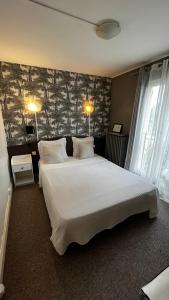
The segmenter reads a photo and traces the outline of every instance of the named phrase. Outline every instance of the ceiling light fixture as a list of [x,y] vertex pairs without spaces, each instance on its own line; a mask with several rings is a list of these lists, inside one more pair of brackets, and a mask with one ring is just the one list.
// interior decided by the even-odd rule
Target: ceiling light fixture
[[77,16],[64,11],[56,8],[45,3],[41,2],[37,0],[28,0],[28,1],[41,6],[43,7],[57,12],[68,16],[79,20],[95,26],[95,30],[98,37],[105,39],[110,39],[116,36],[120,33],[121,29],[119,22],[115,20],[111,19],[109,19],[103,20],[97,23],[92,22],[83,18]]

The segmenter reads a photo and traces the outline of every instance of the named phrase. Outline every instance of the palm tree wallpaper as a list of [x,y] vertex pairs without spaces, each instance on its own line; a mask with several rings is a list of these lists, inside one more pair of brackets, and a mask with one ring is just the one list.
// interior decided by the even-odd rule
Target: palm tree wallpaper
[[[83,97],[94,96],[94,111],[91,116],[91,133],[95,136],[103,135],[109,127],[109,121],[111,98],[111,87],[112,79],[101,77],[51,69],[35,67],[23,65],[0,62],[0,100],[5,127],[8,145],[13,145],[24,144],[29,140],[25,130],[25,125],[31,125],[35,126],[35,119],[34,114],[25,111],[24,101],[25,97],[33,96],[40,100],[42,104],[42,110],[37,114],[38,122],[39,139],[52,138],[57,136],[76,135],[88,135],[88,121],[83,112]],[[35,140],[37,135],[33,135],[30,140]]]

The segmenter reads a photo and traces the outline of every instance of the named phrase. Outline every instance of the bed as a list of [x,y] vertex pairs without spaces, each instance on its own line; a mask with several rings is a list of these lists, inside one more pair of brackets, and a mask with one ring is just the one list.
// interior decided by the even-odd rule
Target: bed
[[148,210],[150,219],[157,216],[157,206],[158,192],[155,186],[149,183],[144,179],[110,162],[102,157],[95,155],[95,157],[81,160],[71,157],[65,162],[57,164],[45,164],[40,159],[39,166],[39,183],[43,190],[45,200],[51,224],[52,230],[51,240],[56,250],[60,255],[64,254],[69,244],[75,242],[82,245],[87,243],[93,236],[105,229],[109,229],[131,216]]

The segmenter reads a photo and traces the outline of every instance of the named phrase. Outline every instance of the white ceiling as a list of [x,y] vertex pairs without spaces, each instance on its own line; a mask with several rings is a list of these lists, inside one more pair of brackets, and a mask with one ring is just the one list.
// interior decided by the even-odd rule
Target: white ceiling
[[85,73],[110,76],[114,76],[129,70],[157,56],[165,54],[169,52],[169,0],[61,0],[41,0],[41,1],[60,9],[87,19],[93,22],[97,22],[103,19],[113,18],[119,21],[121,25],[121,34],[111,40],[103,40],[96,36],[94,26],[44,8],[32,3],[27,0],[0,0],[0,60],[38,66],[46,67]]

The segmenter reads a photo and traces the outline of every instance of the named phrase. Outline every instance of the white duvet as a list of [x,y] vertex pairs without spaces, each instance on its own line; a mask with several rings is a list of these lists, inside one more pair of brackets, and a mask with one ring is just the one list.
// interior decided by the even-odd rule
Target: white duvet
[[42,186],[46,204],[50,219],[52,228],[52,233],[51,240],[57,252],[62,256],[70,243],[75,242],[82,244],[86,243],[96,234],[105,229],[111,228],[120,222],[132,215],[146,211],[149,211],[150,217],[155,217],[157,213],[157,204],[158,190],[151,184],[146,182],[146,180],[127,171],[110,162],[103,158],[97,156],[93,158],[81,160],[71,158],[66,162],[58,164],[44,164],[40,161],[40,186]]

